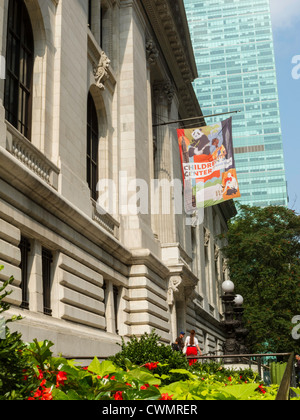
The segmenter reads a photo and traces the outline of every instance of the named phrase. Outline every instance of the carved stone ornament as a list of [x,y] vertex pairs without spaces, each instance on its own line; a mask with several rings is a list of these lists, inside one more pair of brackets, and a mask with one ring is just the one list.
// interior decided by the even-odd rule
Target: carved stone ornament
[[165,81],[159,82],[154,85],[154,91],[156,100],[160,102],[166,99],[169,105],[170,104],[171,104],[173,100],[175,93],[175,89],[171,81],[167,80]]
[[210,236],[210,232],[206,229],[205,228],[204,242],[204,246],[207,247],[209,246]]
[[220,250],[218,246],[215,246],[214,254],[214,258],[216,262],[217,261],[219,257],[220,254]]
[[146,43],[146,48],[147,58],[149,65],[155,65],[159,56],[159,52],[153,40],[151,39],[149,39]]
[[95,83],[97,87],[103,90],[105,89],[104,85],[105,81],[109,78],[108,72],[109,66],[111,62],[108,58],[106,54],[102,51],[98,65],[94,68]]
[[179,276],[174,277],[170,278],[169,282],[168,295],[168,303],[170,306],[174,304],[174,293],[178,293],[179,291],[179,287],[182,282],[182,278]]

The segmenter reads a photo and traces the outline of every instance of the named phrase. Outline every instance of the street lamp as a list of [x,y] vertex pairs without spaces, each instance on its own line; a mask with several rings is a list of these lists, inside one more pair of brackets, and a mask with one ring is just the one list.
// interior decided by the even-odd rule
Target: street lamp
[[247,335],[249,334],[249,331],[245,328],[243,326],[243,319],[244,309],[242,306],[244,302],[244,300],[242,296],[241,295],[237,295],[234,301],[235,305],[234,310],[236,320],[238,324],[235,330],[236,338],[239,348],[239,353],[242,354],[246,354],[248,351],[245,343]]
[[[234,319],[234,304],[235,298],[234,289],[235,287],[233,281],[227,280],[222,283],[223,296],[221,297],[224,304],[224,310],[225,320],[221,324],[225,329],[227,333],[227,337],[223,347],[224,353],[226,355],[234,355],[238,354],[238,350],[239,348],[238,344],[236,340],[235,329],[240,323]],[[233,363],[236,361],[233,359],[226,359],[228,363]]]
[[243,297],[240,295],[236,295],[234,302],[237,307],[241,307],[243,305],[244,301]]
[[227,280],[222,283],[222,289],[224,293],[232,294],[234,291],[234,289],[235,287],[233,282],[229,280]]

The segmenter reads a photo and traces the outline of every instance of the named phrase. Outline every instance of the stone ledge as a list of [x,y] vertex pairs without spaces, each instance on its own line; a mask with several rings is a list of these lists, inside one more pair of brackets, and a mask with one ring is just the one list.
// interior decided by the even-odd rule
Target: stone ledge
[[6,147],[9,152],[21,162],[25,165],[42,179],[48,184],[55,189],[58,190],[58,178],[60,171],[58,167],[52,162],[39,150],[15,128],[8,122],[6,122],[7,128],[7,143]]

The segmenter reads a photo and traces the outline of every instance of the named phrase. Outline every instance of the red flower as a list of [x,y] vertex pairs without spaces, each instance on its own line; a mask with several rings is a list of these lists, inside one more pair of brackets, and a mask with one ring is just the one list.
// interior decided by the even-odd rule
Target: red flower
[[35,398],[40,398],[42,395],[42,391],[39,389],[34,393],[33,398],[37,399]]
[[48,401],[53,400],[52,391],[51,393],[51,388],[47,388],[49,389],[44,389],[41,400],[46,401]]
[[29,397],[28,400],[41,400],[45,401],[48,400],[53,400],[52,392],[51,388],[46,388],[43,386],[46,382],[47,381],[43,380],[40,386],[43,389],[37,389],[37,390],[33,395],[33,397]]
[[146,384],[142,385],[140,389],[143,390],[147,390],[148,389],[150,385],[149,384]]
[[38,374],[37,379],[41,380],[42,378],[43,380],[43,371],[42,370],[38,368],[39,372],[39,376]]
[[28,375],[26,375],[27,371],[27,369],[23,369],[22,371],[25,375],[24,374],[23,380],[26,381],[28,380]]
[[109,378],[109,375],[107,375],[102,378],[104,379],[117,380],[115,378],[115,376],[111,376],[111,378]]
[[152,370],[156,369],[159,363],[160,362],[154,362],[150,363],[146,363],[144,366],[150,370]]
[[173,395],[169,396],[167,393],[163,393],[161,396],[160,400],[172,400]]
[[52,391],[51,393],[51,388],[47,388],[49,389],[44,389],[43,392],[41,400],[45,401],[49,401],[53,400]]
[[64,386],[64,384],[67,379],[67,373],[62,371],[60,371],[56,376],[56,387],[57,389],[60,385]]
[[121,391],[117,391],[114,396],[114,399],[117,400],[123,400],[123,392]]
[[266,391],[261,384],[258,388],[259,392],[262,392],[260,393],[265,394],[266,392]]

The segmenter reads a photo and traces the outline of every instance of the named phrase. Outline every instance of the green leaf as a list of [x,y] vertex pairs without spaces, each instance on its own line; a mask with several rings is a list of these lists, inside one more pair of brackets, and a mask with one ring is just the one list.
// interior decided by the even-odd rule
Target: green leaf
[[66,393],[59,389],[53,389],[52,391],[52,395],[55,401],[56,400],[69,400],[67,401],[74,400],[83,400],[79,396],[75,391],[71,390]]
[[102,364],[96,356],[90,365],[89,364],[88,371],[89,371],[93,373],[102,377],[116,372],[119,370],[111,361],[103,361]]
[[221,388],[217,390],[221,392],[224,394],[228,394],[232,396],[238,400],[246,400],[253,395],[258,387],[258,384],[245,384],[241,385],[231,385],[226,388],[227,389]]
[[136,380],[142,383],[143,384],[147,383],[150,385],[159,385],[161,384],[161,380],[156,377],[148,371],[144,370],[144,368],[137,368],[127,373],[127,377],[130,383],[130,380]]
[[191,379],[197,379],[198,377],[198,376],[193,374],[189,371],[185,369],[174,369],[170,370],[170,373],[176,373],[186,375]]

